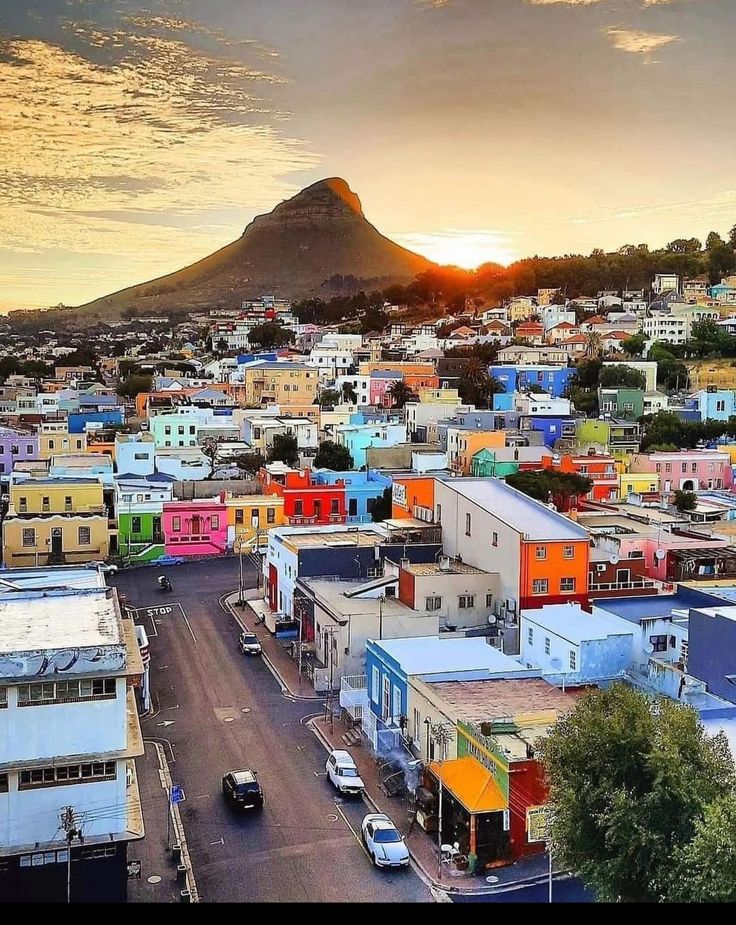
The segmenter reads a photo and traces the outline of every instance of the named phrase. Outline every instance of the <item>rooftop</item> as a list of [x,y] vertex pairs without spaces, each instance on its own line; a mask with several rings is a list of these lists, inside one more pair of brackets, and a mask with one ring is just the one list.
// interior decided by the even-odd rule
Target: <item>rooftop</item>
[[526,669],[519,661],[502,653],[480,637],[463,637],[445,638],[433,636],[383,640],[374,644],[379,650],[383,650],[390,658],[397,662],[406,675],[428,675],[453,672],[488,671],[489,675],[520,672],[524,676],[539,676],[539,671]]
[[441,567],[440,562],[430,563],[409,563],[401,567],[407,573],[417,576],[448,575],[480,575],[489,574],[484,570],[470,565],[455,559],[450,558],[448,567]]
[[515,490],[501,480],[494,478],[481,479],[464,478],[444,483],[447,487],[473,502],[486,512],[490,513],[522,534],[528,540],[547,540],[588,539],[587,531],[564,516],[550,509],[545,505]]
[[323,527],[315,527],[310,530],[303,530],[295,526],[294,528],[278,528],[277,534],[283,542],[289,546],[297,549],[319,547],[373,546],[386,540],[385,530],[354,529],[350,530],[329,531]]
[[611,613],[597,613],[595,617],[581,608],[579,604],[551,604],[541,608],[522,611],[522,620],[531,622],[539,626],[550,630],[573,644],[577,645],[585,641],[605,639],[611,636],[631,635],[634,631],[630,622]]
[[430,690],[455,709],[456,719],[478,723],[500,718],[523,716],[552,710],[561,713],[571,710],[578,693],[574,690],[565,692],[540,678],[531,677],[520,679],[492,679],[481,681],[449,681],[435,682]]
[[633,623],[639,624],[644,620],[672,617],[683,618],[691,608],[717,607],[724,603],[717,593],[709,593],[679,585],[676,593],[669,595],[633,596],[629,597],[600,599],[595,602],[595,612],[602,610],[620,617]]

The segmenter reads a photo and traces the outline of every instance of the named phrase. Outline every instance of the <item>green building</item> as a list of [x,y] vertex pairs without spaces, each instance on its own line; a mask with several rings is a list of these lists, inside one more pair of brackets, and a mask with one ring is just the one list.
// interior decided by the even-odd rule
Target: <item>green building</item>
[[600,387],[598,391],[599,407],[602,414],[609,414],[614,418],[629,421],[639,420],[644,412],[644,389],[621,387]]
[[641,436],[640,424],[636,421],[615,420],[604,417],[597,419],[593,418],[578,421],[576,425],[576,439],[578,446],[578,452],[584,453],[592,447],[602,452],[608,453],[620,459],[624,458],[639,451]]
[[500,460],[497,453],[490,449],[484,448],[473,455],[471,462],[471,477],[495,477],[502,478],[519,471],[520,465],[518,460]]
[[128,563],[152,561],[165,554],[165,544],[162,524],[163,502],[173,500],[173,484],[166,482],[150,482],[145,476],[118,482],[116,486],[116,504],[118,527],[118,554],[123,561]]

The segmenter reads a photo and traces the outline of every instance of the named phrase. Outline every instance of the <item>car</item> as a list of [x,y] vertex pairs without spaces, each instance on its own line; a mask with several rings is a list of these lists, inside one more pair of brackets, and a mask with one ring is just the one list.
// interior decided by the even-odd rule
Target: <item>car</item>
[[361,796],[365,791],[365,785],[360,775],[357,767],[350,753],[344,750],[332,750],[325,765],[327,777],[340,794],[355,796]]
[[263,808],[264,798],[262,787],[258,781],[256,772],[250,769],[243,769],[227,772],[222,779],[222,790],[223,794],[230,804],[240,809],[255,809],[259,810]]
[[110,564],[97,561],[86,563],[85,568],[98,570],[101,573],[115,575],[118,571],[118,566],[114,564]]
[[241,653],[245,655],[258,655],[262,653],[262,646],[255,634],[248,632],[241,632],[238,639],[238,647]]
[[387,815],[379,813],[365,815],[362,821],[361,828],[361,837],[373,864],[380,868],[400,868],[409,866],[410,856],[404,838]]

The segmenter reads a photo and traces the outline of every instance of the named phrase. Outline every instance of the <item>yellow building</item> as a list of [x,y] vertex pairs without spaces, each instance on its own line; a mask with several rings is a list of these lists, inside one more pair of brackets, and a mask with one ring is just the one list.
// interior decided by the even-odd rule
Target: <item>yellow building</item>
[[263,362],[245,368],[243,382],[245,404],[252,406],[258,406],[266,404],[275,404],[281,406],[312,405],[317,394],[319,378],[317,369],[304,364],[284,362]]
[[10,501],[3,528],[3,562],[8,567],[20,567],[83,563],[104,560],[109,554],[110,541],[108,512],[103,500],[103,485],[98,479],[85,479],[49,478],[12,480],[10,488]]
[[427,404],[452,404],[450,403],[463,404],[458,391],[454,388],[418,388],[417,395],[420,403]]
[[87,447],[87,439],[86,434],[69,434],[67,422],[44,422],[39,425],[39,459],[47,459],[54,455],[62,455],[73,453],[85,452]]
[[283,497],[257,495],[253,496],[228,497],[224,500],[227,511],[228,546],[238,552],[238,544],[256,540],[253,545],[265,545],[268,531],[273,527],[286,524]]
[[501,448],[506,446],[506,430],[489,430],[475,431],[464,428],[447,427],[447,449],[448,467],[465,475],[469,475],[471,470],[473,456],[482,449],[491,448]]
[[736,445],[726,445],[722,446],[718,446],[718,452],[727,453],[729,457],[731,465],[736,465]]
[[624,500],[631,494],[641,494],[658,493],[660,489],[660,475],[656,473],[629,473],[619,475],[619,497]]

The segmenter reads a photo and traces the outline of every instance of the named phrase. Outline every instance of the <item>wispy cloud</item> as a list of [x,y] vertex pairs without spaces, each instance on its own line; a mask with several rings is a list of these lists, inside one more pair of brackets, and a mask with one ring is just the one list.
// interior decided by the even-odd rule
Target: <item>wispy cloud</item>
[[681,41],[680,36],[617,28],[608,28],[606,32],[616,49],[633,54],[648,54],[672,43]]

